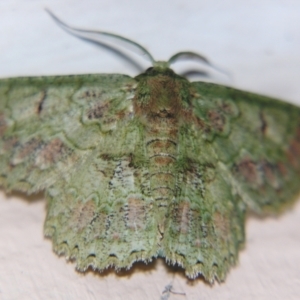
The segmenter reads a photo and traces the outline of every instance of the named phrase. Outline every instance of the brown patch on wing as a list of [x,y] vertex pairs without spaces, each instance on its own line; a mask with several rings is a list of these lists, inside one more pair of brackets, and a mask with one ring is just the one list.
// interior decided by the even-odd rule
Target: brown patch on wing
[[183,201],[175,205],[172,213],[177,229],[177,231],[183,234],[187,234],[189,230],[190,214],[190,203],[187,201]]
[[131,195],[133,196],[129,196],[128,200],[127,217],[127,226],[131,229],[133,230],[144,229],[146,216],[145,211],[146,210],[144,201],[143,201],[140,197],[136,196]]
[[208,117],[211,124],[214,129],[219,132],[223,132],[226,120],[225,121],[225,117],[218,111],[212,110],[208,112]]
[[104,213],[97,213],[93,219],[91,223],[91,230],[90,234],[92,239],[98,239],[105,238],[106,234],[107,224],[108,215]]
[[90,101],[97,98],[101,98],[104,93],[104,91],[100,91],[91,89],[89,90],[87,90],[81,93],[83,94],[79,95],[79,99],[87,99],[85,100]]
[[202,239],[198,238],[193,241],[193,245],[197,248],[201,248],[202,245],[201,240]]
[[91,222],[93,219],[95,215],[96,206],[94,202],[95,201],[90,200],[86,202],[78,204],[72,211],[72,216],[69,224],[72,229],[75,228],[76,231],[81,231],[87,227]]
[[234,166],[234,171],[238,178],[240,175],[244,180],[245,181],[253,185],[258,185],[262,182],[261,181],[260,175],[258,170],[257,165],[253,160],[247,157],[243,159],[240,162]]
[[234,113],[233,104],[230,103],[230,104],[227,102],[225,102],[221,101],[223,102],[219,105],[219,109],[224,113],[229,115],[233,115]]
[[18,148],[17,147],[19,144],[19,139],[16,137],[8,137],[10,138],[6,138],[2,141],[4,141],[3,148],[3,149],[5,152],[8,151],[13,151],[14,148]]
[[16,150],[16,152],[12,160],[12,163],[16,165],[17,164],[24,161],[25,160],[34,154],[36,150],[42,146],[42,141],[39,139],[34,138],[25,143],[20,145]]
[[88,119],[92,120],[93,119],[99,119],[103,117],[107,112],[109,108],[109,103],[98,102],[92,109],[91,107],[87,113],[87,115]]
[[218,236],[223,240],[229,240],[230,236],[230,231],[231,233],[230,226],[230,221],[228,217],[229,216],[224,216],[223,214],[218,211],[216,211],[213,216],[213,220],[215,229],[218,233]]
[[115,112],[117,113],[116,114],[118,120],[122,120],[123,119],[129,115],[130,115],[129,111],[125,109],[124,109],[120,111]]
[[55,138],[49,142],[40,150],[36,159],[36,163],[39,165],[50,165],[55,163],[66,153],[68,148],[66,147],[62,141],[58,138]]
[[114,241],[117,241],[121,240],[121,236],[122,236],[119,232],[115,231],[112,231],[111,234],[111,236]]
[[288,148],[287,151],[287,158],[291,165],[297,169],[299,169],[300,165],[300,128],[298,127],[297,129],[296,136],[290,143]]
[[185,117],[185,121],[191,122],[191,123],[195,125],[197,129],[204,130],[208,130],[206,125],[203,119],[200,118],[193,113],[191,109],[189,112],[184,115]]
[[280,173],[283,177],[287,176],[289,172],[288,173],[288,169],[285,163],[282,162],[278,162],[277,165],[277,167]]

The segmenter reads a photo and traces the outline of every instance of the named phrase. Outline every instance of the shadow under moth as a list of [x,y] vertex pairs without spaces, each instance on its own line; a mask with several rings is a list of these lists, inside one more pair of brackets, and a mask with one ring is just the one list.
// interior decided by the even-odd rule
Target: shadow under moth
[[173,72],[168,66],[181,58],[190,57],[206,61],[202,56],[189,52],[181,52],[173,56],[168,62],[157,61],[141,46],[129,40],[107,33],[102,34],[120,39],[142,51],[154,66],[134,78],[125,75],[111,74],[13,78],[0,80],[0,183],[6,191],[19,190],[29,194],[44,190],[47,198],[47,215],[44,227],[45,236],[52,238],[54,251],[76,261],[77,269],[83,271],[90,267],[101,271],[111,266],[117,269],[130,268],[135,261],[149,262],[156,257],[164,257],[168,263],[181,265],[189,279],[201,275],[209,282],[224,280],[229,268],[236,263],[239,251],[244,242],[245,214],[249,211],[261,213],[278,213],[299,194],[300,162],[300,108],[274,99],[215,84],[202,82],[191,82]]

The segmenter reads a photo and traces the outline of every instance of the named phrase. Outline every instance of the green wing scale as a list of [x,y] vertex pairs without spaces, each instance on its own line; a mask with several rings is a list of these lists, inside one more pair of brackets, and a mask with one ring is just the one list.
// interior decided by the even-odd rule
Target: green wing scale
[[300,109],[292,105],[268,98],[209,83],[191,83],[164,67],[155,67],[134,78],[123,75],[91,75],[5,79],[0,81],[0,182],[6,191],[18,190],[30,193],[45,190],[48,203],[44,234],[53,240],[54,250],[76,260],[77,268],[83,271],[90,267],[101,270],[113,265],[116,269],[130,267],[136,261],[149,261],[158,256],[165,257],[168,263],[181,265],[185,269],[187,277],[194,278],[201,274],[210,282],[224,279],[231,265],[236,263],[239,251],[244,242],[245,213],[249,210],[257,212],[278,212],[299,193],[300,151]]
[[290,104],[266,97],[214,84],[197,82],[193,84],[199,96],[196,102],[195,113],[200,116],[209,127],[209,132],[205,134],[207,139],[212,141],[213,147],[218,157],[219,165],[226,180],[232,187],[232,191],[243,199],[248,208],[258,213],[265,212],[277,213],[299,195],[300,154],[300,109]]

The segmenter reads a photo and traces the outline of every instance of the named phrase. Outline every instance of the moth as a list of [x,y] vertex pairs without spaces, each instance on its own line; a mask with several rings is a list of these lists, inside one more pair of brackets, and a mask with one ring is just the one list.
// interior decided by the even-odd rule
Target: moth
[[[204,60],[201,56],[188,52],[182,52],[175,55],[167,62],[155,61],[143,47],[129,40],[120,38],[144,52],[154,65],[134,78],[125,75],[113,74],[13,78],[0,80],[0,183],[6,191],[19,190],[28,194],[45,191],[47,202],[47,214],[44,227],[45,236],[52,238],[54,251],[76,261],[77,270],[84,271],[90,267],[101,271],[109,267],[129,269],[133,263],[139,261],[148,262],[157,257],[164,257],[169,264],[178,265],[185,269],[186,276],[193,279],[200,275],[210,282],[224,280],[229,268],[237,262],[238,253],[245,241],[245,214],[250,211],[261,213],[278,213],[299,194],[300,162],[300,111],[299,107],[266,97],[211,83],[190,81],[172,71],[170,64],[183,57],[192,56]],[[108,33],[101,33],[108,36],[119,37]]]

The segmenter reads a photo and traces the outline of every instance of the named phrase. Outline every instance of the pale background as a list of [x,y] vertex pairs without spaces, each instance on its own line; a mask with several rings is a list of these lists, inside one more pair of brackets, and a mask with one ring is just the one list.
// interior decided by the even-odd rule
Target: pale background
[[[158,59],[167,59],[176,52],[183,50],[192,50],[204,54],[215,64],[230,73],[230,78],[213,71],[215,81],[300,104],[300,2],[284,0],[234,1],[141,0],[129,1],[116,0],[102,1],[48,1],[0,0],[0,77],[35,75],[47,75],[97,73],[123,73],[135,75],[139,72],[127,63],[106,50],[83,42],[65,33],[51,20],[44,10],[46,6],[68,24],[82,28],[107,30],[130,38],[142,44]],[[209,286],[200,280],[188,281],[180,270],[169,267],[161,260],[146,267],[139,263],[131,272],[117,275],[111,271],[101,274],[90,272],[83,274],[76,272],[72,263],[67,263],[52,252],[51,241],[43,238],[43,223],[45,216],[45,202],[42,198],[30,200],[20,195],[7,197],[1,192],[0,209],[0,299],[162,299],[165,287],[171,283],[175,291],[186,295],[170,294],[169,299],[300,299],[300,200],[292,209],[276,219],[272,218],[261,220],[252,218],[247,221],[247,246],[240,254],[239,264],[231,270],[225,283]]]

